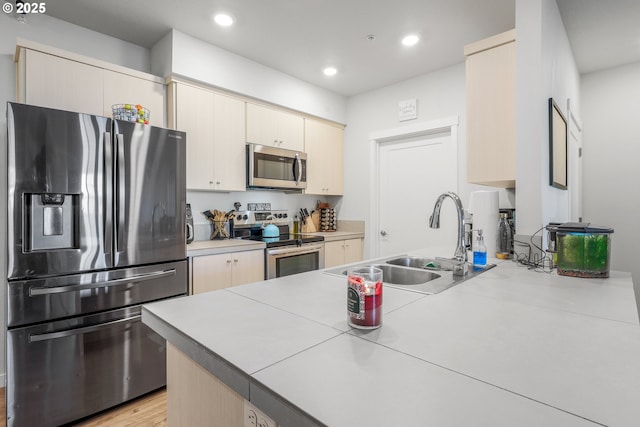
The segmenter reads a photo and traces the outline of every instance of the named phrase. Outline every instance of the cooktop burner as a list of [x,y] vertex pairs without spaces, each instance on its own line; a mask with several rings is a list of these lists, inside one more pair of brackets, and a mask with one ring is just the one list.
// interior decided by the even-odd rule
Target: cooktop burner
[[324,237],[320,236],[305,234],[297,234],[289,233],[287,234],[282,234],[277,237],[263,237],[260,235],[252,235],[245,238],[249,240],[265,242],[268,248],[287,246],[299,246],[308,243],[320,242],[324,241]]

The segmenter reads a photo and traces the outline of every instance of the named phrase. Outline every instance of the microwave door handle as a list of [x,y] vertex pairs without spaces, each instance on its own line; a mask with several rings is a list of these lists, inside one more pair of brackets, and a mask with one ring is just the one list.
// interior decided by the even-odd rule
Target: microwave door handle
[[[301,160],[298,152],[295,155],[295,159],[293,165],[293,174],[296,185],[300,185],[301,175],[301,167],[302,169]],[[298,170],[298,175],[296,175],[296,165]]]

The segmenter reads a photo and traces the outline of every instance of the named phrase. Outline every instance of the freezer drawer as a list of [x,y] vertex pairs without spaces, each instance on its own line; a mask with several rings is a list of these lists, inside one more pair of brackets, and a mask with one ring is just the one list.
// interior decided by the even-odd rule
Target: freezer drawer
[[15,281],[10,281],[8,285],[7,304],[7,322],[9,328],[98,312],[162,299],[187,293],[187,260],[175,262],[89,273]]
[[103,410],[166,385],[165,340],[140,321],[140,305],[103,313],[39,325],[9,330],[7,336],[7,426],[55,426],[67,423]]

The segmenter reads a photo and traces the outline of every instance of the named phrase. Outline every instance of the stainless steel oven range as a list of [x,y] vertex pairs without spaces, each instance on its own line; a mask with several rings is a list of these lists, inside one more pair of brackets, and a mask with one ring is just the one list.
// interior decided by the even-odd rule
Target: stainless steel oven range
[[57,426],[72,422],[164,386],[166,382],[165,340],[141,322],[141,304],[187,294],[187,277],[185,220],[186,198],[186,135],[180,132],[102,117],[13,103],[7,105],[8,146],[7,291],[7,373],[6,406],[7,426]]
[[[324,268],[324,238],[318,235],[290,233],[289,225],[290,219],[287,211],[275,210],[271,211],[248,211],[236,212],[232,225],[232,237],[266,242],[265,259],[265,278],[270,279]],[[263,237],[263,227],[269,224],[275,224],[279,230],[278,237]]]

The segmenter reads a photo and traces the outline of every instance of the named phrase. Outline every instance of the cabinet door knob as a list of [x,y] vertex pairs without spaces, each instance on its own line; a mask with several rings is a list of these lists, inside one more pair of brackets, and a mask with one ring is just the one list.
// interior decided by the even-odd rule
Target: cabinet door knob
[[385,230],[381,230],[380,233],[380,235],[384,237],[385,236],[387,236],[387,232]]
[[238,263],[238,259],[234,259],[234,263]]
[[231,259],[229,259],[225,262],[228,264],[230,264],[232,262]]

